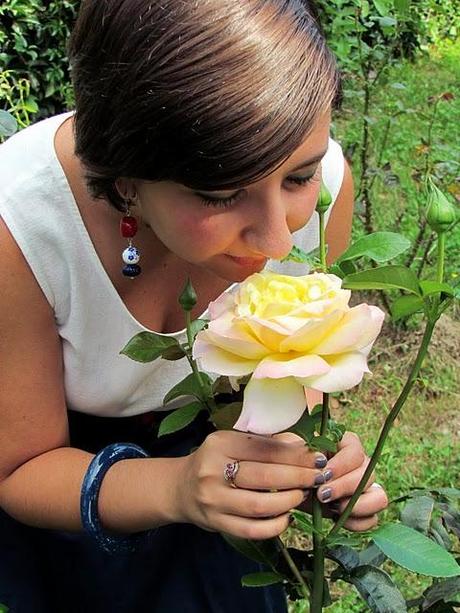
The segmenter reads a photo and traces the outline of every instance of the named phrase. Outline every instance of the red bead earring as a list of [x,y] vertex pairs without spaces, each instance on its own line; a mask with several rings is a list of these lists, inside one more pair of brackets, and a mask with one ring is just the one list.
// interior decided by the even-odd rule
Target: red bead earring
[[130,214],[130,206],[131,200],[127,200],[127,214],[120,220],[120,230],[121,236],[128,239],[128,246],[122,253],[122,259],[125,264],[122,270],[122,274],[130,278],[136,278],[141,272],[141,268],[138,264],[140,257],[139,251],[132,243],[132,239],[137,232],[138,228],[137,220],[132,216]]

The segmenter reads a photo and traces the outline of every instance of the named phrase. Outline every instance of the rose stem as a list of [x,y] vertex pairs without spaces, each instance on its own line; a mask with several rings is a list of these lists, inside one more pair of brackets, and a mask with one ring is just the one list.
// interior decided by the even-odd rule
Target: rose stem
[[[316,613],[322,611],[324,581],[324,539],[322,535],[322,507],[321,503],[318,499],[315,492],[312,505],[313,525],[314,529],[313,534],[313,582],[310,603],[310,609],[311,613]],[[329,393],[323,393],[322,412],[322,417],[320,431],[320,436],[326,433],[329,414]]]

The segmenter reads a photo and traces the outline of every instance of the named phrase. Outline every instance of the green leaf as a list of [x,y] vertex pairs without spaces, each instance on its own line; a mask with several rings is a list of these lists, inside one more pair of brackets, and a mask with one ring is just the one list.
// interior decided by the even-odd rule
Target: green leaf
[[413,572],[436,577],[452,577],[460,574],[460,567],[451,554],[430,539],[413,529],[398,523],[383,526],[372,533],[373,540],[386,556],[401,566]]
[[279,557],[279,552],[275,539],[257,540],[251,540],[239,538],[222,532],[221,535],[227,543],[243,555],[257,562],[262,563],[268,566],[275,566]]
[[391,305],[391,316],[394,321],[407,317],[410,315],[423,311],[424,300],[421,297],[411,294],[397,298]]
[[203,405],[199,402],[193,402],[175,410],[164,418],[161,422],[158,433],[158,437],[175,432],[185,427],[192,422],[201,410],[203,410]]
[[375,232],[364,236],[356,240],[338,259],[335,263],[339,263],[365,256],[379,263],[385,262],[396,257],[407,250],[411,246],[411,242],[404,236],[397,233],[389,232]]
[[314,532],[314,529],[311,515],[307,514],[304,512],[297,509],[291,510],[291,515],[295,520],[295,526],[305,534],[310,535]]
[[418,280],[415,274],[409,269],[403,266],[395,266],[391,265],[367,270],[346,276],[343,281],[342,287],[346,289],[402,289],[420,296],[421,292]]
[[424,280],[420,282],[420,286],[422,293],[424,297],[434,294],[441,293],[450,296],[454,296],[454,289],[446,283],[441,283],[434,281]]
[[6,605],[0,603],[0,613],[9,613],[7,612],[11,610],[6,606]]
[[309,442],[308,444],[311,449],[315,449],[321,451],[328,451],[332,453],[337,453],[337,443],[330,439],[325,436],[314,436]]
[[394,0],[394,5],[397,12],[401,14],[405,14],[408,13],[410,6],[410,0]]
[[136,361],[144,363],[151,362],[160,357],[171,348],[180,346],[178,341],[172,337],[159,335],[151,332],[144,331],[131,338],[126,345],[119,353],[125,355]]
[[455,577],[433,584],[423,592],[424,598],[422,605],[422,612],[434,604],[440,601],[447,602],[458,595],[460,595],[460,577]]
[[13,135],[17,130],[17,124],[16,120],[12,114],[4,110],[0,110],[0,137],[9,137]]
[[204,388],[204,390],[202,390],[198,382],[195,374],[191,373],[188,375],[168,392],[164,398],[163,403],[164,405],[176,398],[183,396],[193,396],[199,400],[205,401],[210,396],[212,387],[212,379],[205,373],[200,373]]
[[374,7],[375,7],[379,14],[383,17],[387,15],[390,11],[390,0],[373,0]]
[[278,573],[272,572],[259,572],[255,573],[247,574],[241,578],[241,582],[242,586],[247,587],[261,587],[270,585],[284,581],[284,577]]
[[301,248],[294,245],[288,255],[281,260],[282,264],[284,262],[291,261],[299,263],[310,263],[312,259],[311,255],[310,255]]
[[432,521],[429,533],[432,538],[442,547],[449,551],[452,547],[452,542],[450,537],[442,522],[439,518],[434,518]]
[[386,560],[386,556],[382,552],[374,543],[372,543],[359,553],[360,565],[365,565],[380,566]]
[[172,361],[176,361],[185,357],[186,353],[180,345],[174,345],[162,351],[162,358],[166,360]]
[[395,585],[390,577],[386,572],[379,568],[368,565],[356,567],[345,580],[353,584],[357,589],[370,608],[375,613],[402,613],[407,611],[405,600],[401,593]]
[[294,433],[301,437],[308,444],[312,440],[315,431],[316,425],[321,419],[321,414],[311,415],[306,411],[305,411],[299,420],[295,424],[285,431]]
[[208,324],[210,320],[202,319],[196,319],[191,322],[190,327],[192,335],[192,342],[194,341],[196,336],[198,332],[205,328]]
[[379,19],[379,23],[381,27],[393,27],[397,24],[397,20],[395,18],[388,16],[386,16]]
[[434,499],[428,496],[418,496],[409,500],[401,512],[401,519],[402,523],[426,535],[430,527],[431,517],[434,506]]
[[241,413],[242,407],[242,400],[237,402],[233,402],[218,408],[215,412],[214,410],[210,418],[210,420],[218,430],[232,430]]

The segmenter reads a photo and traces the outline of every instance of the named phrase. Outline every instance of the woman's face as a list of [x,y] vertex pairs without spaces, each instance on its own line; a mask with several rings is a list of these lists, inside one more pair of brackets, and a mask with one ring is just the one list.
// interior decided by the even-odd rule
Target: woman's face
[[263,179],[238,189],[208,192],[198,192],[177,183],[167,181],[159,182],[135,181],[138,198],[137,205],[133,212],[140,215],[145,223],[153,229],[161,251],[172,254],[191,264],[201,267],[223,279],[234,282],[243,280],[249,275],[262,269],[269,258],[280,259],[288,254],[292,246],[292,233],[306,224],[314,211],[320,187],[321,173],[320,161],[327,150],[331,115],[327,113],[318,123],[310,135],[277,170]]

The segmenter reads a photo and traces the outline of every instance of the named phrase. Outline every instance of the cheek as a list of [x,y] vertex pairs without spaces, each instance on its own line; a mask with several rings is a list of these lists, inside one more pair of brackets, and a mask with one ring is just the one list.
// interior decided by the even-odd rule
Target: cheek
[[315,210],[318,197],[319,196],[320,186],[318,181],[318,185],[311,188],[307,196],[300,197],[295,201],[290,209],[287,221],[289,227],[292,232],[296,231],[306,225],[311,218]]
[[204,214],[200,213],[196,214],[185,213],[176,217],[176,222],[177,234],[184,243],[191,244],[199,244],[201,252],[208,245],[211,251],[214,246],[226,242],[229,235],[229,222],[225,220],[223,215],[216,214],[212,215]]

